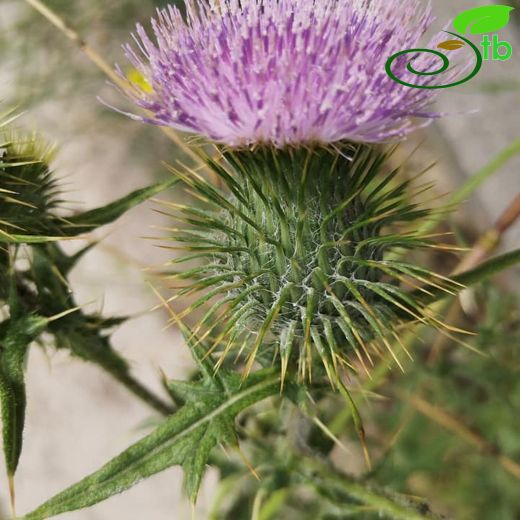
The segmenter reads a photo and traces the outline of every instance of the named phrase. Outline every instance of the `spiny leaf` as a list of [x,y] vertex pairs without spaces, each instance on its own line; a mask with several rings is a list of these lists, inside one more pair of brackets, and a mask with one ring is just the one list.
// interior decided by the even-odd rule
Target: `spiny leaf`
[[[54,336],[56,348],[68,350],[74,355],[86,361],[94,363],[104,370],[142,400],[162,414],[168,415],[171,411],[171,407],[153,394],[132,376],[127,361],[112,347],[107,330],[122,320],[118,319],[108,320],[95,315],[89,315],[80,310],[73,314],[66,316],[61,320],[50,322],[47,331]],[[35,286],[34,292],[24,283],[23,288],[30,306],[42,309],[44,314],[49,317],[62,314],[77,307],[67,279],[67,274],[81,255],[82,251],[71,257],[65,254],[57,244],[44,244],[33,248],[33,256],[31,270],[26,275]]]
[[112,223],[131,209],[177,183],[179,179],[170,179],[168,181],[137,190],[110,204],[69,217],[53,217],[52,223],[56,232],[56,236],[44,235],[31,235],[16,233],[7,233],[0,228],[0,242],[15,244],[38,244],[62,240],[67,237],[72,237],[91,232],[99,227]]
[[279,392],[280,378],[271,371],[262,371],[254,374],[241,386],[235,375],[222,375],[232,390],[228,395],[216,387],[211,380],[204,378],[198,383],[205,391],[202,395],[198,392],[191,397],[187,395],[186,405],[168,419],[152,433],[136,443],[109,462],[99,470],[49,500],[34,511],[23,517],[26,520],[41,520],[52,516],[90,506],[131,487],[141,480],[175,465],[182,465],[185,472],[185,487],[192,501],[196,499],[198,488],[211,450],[219,443],[236,443],[233,422],[238,413],[260,401]]
[[13,316],[0,324],[0,401],[1,401],[3,445],[7,471],[10,478],[15,474],[22,448],[23,434],[25,419],[26,395],[24,377],[24,369],[26,356],[29,346],[40,334],[48,323],[47,319],[30,314],[19,316]]
[[454,29],[463,34],[467,32],[471,34],[479,34],[495,32],[503,28],[509,23],[510,13],[514,8],[506,5],[491,5],[478,7],[464,11],[455,18],[453,22]]
[[[223,365],[225,356],[233,349],[238,352],[237,359],[245,360],[247,373],[255,362],[279,361],[282,374],[297,371],[302,379],[312,377],[311,367],[330,378],[337,369],[338,361],[347,362],[353,352],[362,364],[377,348],[378,341],[387,348],[387,339],[403,310],[408,312],[407,319],[429,320],[421,306],[411,304],[404,286],[430,286],[455,293],[460,287],[428,270],[404,263],[387,263],[386,258],[397,248],[410,250],[445,246],[433,243],[431,236],[415,232],[403,232],[402,228],[429,217],[431,212],[411,201],[412,183],[398,179],[399,167],[387,174],[384,167],[387,155],[365,145],[346,146],[343,154],[324,149],[292,150],[223,151],[219,163],[208,161],[227,189],[215,187],[196,175],[176,174],[204,204],[203,210],[171,205],[182,213],[181,224],[194,226],[186,231],[175,229],[172,237],[189,258],[206,259],[205,263],[183,272],[175,271],[174,277],[191,281],[179,289],[175,298],[202,293],[181,313],[182,317],[198,309],[210,306],[196,327],[198,333],[216,337],[208,353],[221,356],[216,366]],[[270,361],[263,354],[267,343],[274,349]]]
[[[462,273],[453,277],[453,281],[461,284],[461,290],[466,286],[471,286],[484,281],[493,276],[520,263],[520,248],[507,253],[500,255],[485,262],[473,269]],[[426,304],[430,304],[446,297],[448,293],[435,288],[431,290],[432,294],[428,295],[420,294],[417,290],[413,295],[418,301]]]
[[144,188],[136,190],[125,196],[107,205],[72,216],[62,220],[63,224],[62,230],[66,236],[73,236],[84,233],[90,232],[99,227],[113,222],[119,218],[125,213],[134,207],[163,191],[175,185],[179,180],[173,177],[166,181]]

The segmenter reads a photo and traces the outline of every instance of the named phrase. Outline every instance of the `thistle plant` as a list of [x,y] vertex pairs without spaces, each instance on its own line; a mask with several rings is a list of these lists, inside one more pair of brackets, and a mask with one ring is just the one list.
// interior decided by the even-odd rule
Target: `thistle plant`
[[[205,204],[205,208],[181,208],[181,222],[192,228],[173,235],[186,249],[188,259],[205,257],[205,264],[172,277],[195,279],[180,295],[207,290],[188,310],[198,309],[214,297],[219,297],[195,330],[206,328],[201,337],[211,336],[209,352],[221,351],[218,367],[232,348],[244,355],[246,376],[256,360],[281,364],[282,383],[288,370],[298,372],[300,381],[310,376],[317,360],[333,383],[338,382],[338,367],[352,368],[353,357],[367,370],[373,354],[388,349],[399,363],[387,339],[402,320],[436,321],[404,288],[406,284],[427,293],[427,286],[442,287],[447,291],[457,291],[457,284],[415,265],[387,258],[395,250],[435,246],[431,238],[411,230],[430,213],[412,202],[409,182],[395,181],[398,171],[385,171],[387,153],[370,144],[402,136],[436,116],[426,108],[432,99],[431,91],[400,88],[385,73],[386,54],[416,44],[431,22],[430,11],[419,11],[419,2],[408,2],[402,12],[389,2],[329,2],[301,4],[290,2],[229,2],[187,3],[187,22],[176,7],[160,10],[153,24],[155,44],[140,25],[137,29],[139,52],[127,45],[126,54],[143,78],[139,84],[129,82],[129,96],[152,115],[141,119],[202,135],[218,143],[217,158],[208,161],[224,188],[215,188],[195,174],[176,173]],[[424,76],[424,85],[434,84],[435,76]],[[422,66],[428,69],[428,58],[422,58]]]
[[381,352],[388,350],[398,365],[399,361],[388,340],[389,336],[400,340],[396,329],[406,321],[420,321],[443,326],[406,287],[428,295],[428,288],[439,287],[448,292],[460,290],[459,284],[419,266],[399,259],[389,259],[388,255],[397,250],[441,247],[426,236],[410,229],[409,225],[428,217],[430,212],[410,201],[410,182],[394,182],[399,169],[383,174],[387,155],[365,145],[348,144],[334,150],[322,148],[241,150],[223,152],[220,163],[210,163],[225,187],[219,190],[195,175],[177,174],[206,204],[201,208],[179,207],[179,221],[191,227],[172,234],[187,254],[174,261],[179,264],[196,256],[205,260],[201,266],[171,274],[170,279],[192,279],[191,283],[179,292],[179,297],[203,292],[184,314],[195,310],[216,298],[194,331],[201,334],[201,341],[210,336],[209,352],[219,351],[218,368],[233,348],[245,359],[245,375],[249,374],[256,359],[263,365],[277,364],[282,369],[282,384],[288,371],[298,375],[299,380],[311,379],[313,367],[319,367],[335,385],[340,371],[360,366],[367,372]]
[[[53,150],[34,135],[27,135],[8,127],[9,120],[6,115],[6,121],[0,125],[2,132],[0,140],[0,302],[3,310],[0,316],[0,388],[4,451],[9,479],[13,478],[21,454],[26,401],[24,375],[25,360],[30,346],[46,334],[53,338],[55,348],[69,350],[72,355],[100,366],[137,396],[162,413],[168,413],[171,408],[141,385],[131,374],[127,362],[112,349],[109,338],[109,332],[126,318],[108,318],[86,313],[76,304],[68,280],[70,272],[90,248],[90,245],[70,257],[57,243],[58,240],[78,236],[117,219],[125,210],[165,187],[157,186],[136,192],[103,208],[75,215],[66,215],[63,209],[63,195],[49,163]],[[29,262],[29,268],[23,267],[19,260]]]
[[[385,72],[386,59],[400,50],[416,47],[432,21],[431,10],[417,0],[399,4],[385,0],[199,0],[187,0],[185,12],[174,6],[159,10],[152,22],[153,38],[138,24],[133,44],[124,47],[134,71],[118,66],[118,85],[138,107],[127,113],[134,119],[190,134],[203,168],[172,166],[170,181],[136,192],[110,205],[77,216],[55,216],[56,187],[46,161],[29,159],[35,154],[10,144],[5,150],[17,150],[18,182],[39,171],[27,196],[39,198],[21,201],[24,191],[0,190],[0,235],[8,245],[33,242],[33,270],[19,273],[7,254],[5,271],[11,287],[3,297],[16,310],[21,286],[34,293],[25,315],[41,313],[60,344],[97,363],[167,418],[151,433],[94,472],[22,518],[37,520],[93,505],[174,464],[184,467],[186,494],[195,503],[206,465],[213,462],[223,474],[241,475],[244,467],[258,478],[254,465],[262,468],[265,479],[254,487],[252,519],[276,517],[261,507],[265,497],[283,491],[290,497],[309,497],[299,487],[311,489],[309,509],[299,506],[299,514],[319,518],[341,518],[367,510],[388,518],[424,519],[434,517],[426,505],[339,472],[329,461],[337,435],[316,416],[339,393],[339,407],[348,410],[370,466],[364,426],[351,389],[353,379],[374,378],[390,363],[404,369],[404,357],[414,358],[408,339],[414,326],[430,327],[449,338],[463,330],[445,322],[433,304],[519,261],[518,250],[451,277],[416,262],[420,250],[458,250],[429,229],[448,209],[431,209],[425,199],[432,185],[419,181],[425,170],[406,178],[397,159],[397,142],[440,115],[433,110],[434,89],[411,89],[392,80]],[[116,322],[84,315],[69,295],[62,297],[57,280],[50,286],[37,273],[49,274],[54,266],[65,276],[79,257],[67,258],[53,241],[87,232],[118,217],[128,208],[174,184],[182,185],[191,203],[164,202],[165,211],[174,221],[166,239],[176,244],[163,282],[175,293],[155,292],[176,326],[180,328],[198,366],[190,381],[163,380],[171,405],[154,396],[132,379],[123,360],[115,355],[102,332]],[[2,390],[4,424],[13,424],[10,402],[10,361]],[[241,454],[239,466],[214,454],[216,445],[229,445]],[[430,56],[416,56],[413,68],[427,71],[434,65]],[[427,72],[414,81],[433,88],[439,80]],[[79,326],[97,324],[95,338],[76,333]],[[282,514],[297,514],[282,500],[274,510]],[[268,397],[275,407],[266,414],[256,413]],[[9,212],[13,201],[23,205],[16,220]],[[192,301],[177,313],[170,304],[188,299]],[[48,217],[31,224],[32,209]],[[5,453],[12,453],[12,438],[4,436]],[[17,456],[21,448],[21,429],[15,431]],[[10,349],[7,324],[2,352]],[[23,371],[19,362],[14,371],[18,384]],[[186,320],[194,312],[199,317],[190,328]],[[454,80],[461,71],[456,67],[446,74]],[[240,449],[246,444],[252,462]],[[222,518],[240,518],[236,511]],[[36,336],[24,337],[26,347]],[[54,297],[39,303],[50,291]]]

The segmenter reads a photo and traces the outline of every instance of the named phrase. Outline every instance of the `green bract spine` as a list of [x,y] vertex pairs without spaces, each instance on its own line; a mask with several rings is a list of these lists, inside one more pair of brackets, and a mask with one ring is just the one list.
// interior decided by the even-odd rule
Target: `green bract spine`
[[317,371],[335,383],[340,367],[369,370],[374,357],[386,350],[399,362],[387,338],[398,339],[397,329],[402,322],[413,320],[435,323],[435,319],[421,303],[410,294],[410,290],[427,292],[429,286],[449,291],[456,288],[455,283],[413,263],[390,258],[396,251],[435,247],[433,240],[415,231],[431,212],[410,199],[411,180],[398,180],[400,169],[387,170],[388,156],[394,151],[384,152],[370,146],[347,144],[338,149],[284,149],[259,148],[253,151],[223,150],[218,160],[208,160],[219,181],[219,188],[195,174],[176,172],[202,204],[195,207],[177,206],[183,229],[174,231],[173,236],[186,254],[173,262],[198,261],[198,266],[171,274],[172,279],[190,280],[177,296],[198,296],[182,316],[202,307],[206,311],[193,333],[211,338],[209,352],[217,355],[216,367],[220,366],[233,350],[244,364],[245,376],[250,372],[256,360],[262,365],[279,364],[283,380],[289,371],[304,381]]

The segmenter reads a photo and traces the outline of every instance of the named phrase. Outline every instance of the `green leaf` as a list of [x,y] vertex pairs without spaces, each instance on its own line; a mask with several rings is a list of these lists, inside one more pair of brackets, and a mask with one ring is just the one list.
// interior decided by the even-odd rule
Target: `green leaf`
[[453,277],[453,280],[463,285],[470,286],[483,281],[499,273],[520,263],[520,249],[518,249],[491,259],[483,263],[474,269],[462,273]]
[[[455,208],[467,200],[490,178],[501,171],[501,168],[517,156],[520,152],[520,139],[516,139],[496,156],[486,165],[479,171],[473,175],[459,188],[449,197],[446,203],[446,207],[451,208]],[[445,215],[443,212],[439,212],[426,220],[423,225],[419,225],[418,234],[426,234],[433,230],[441,221]],[[395,253],[388,258],[398,258],[403,255]]]
[[3,446],[7,472],[10,478],[15,474],[22,448],[26,403],[26,395],[24,377],[24,368],[26,356],[29,346],[39,335],[48,323],[47,319],[33,315],[11,317],[0,324],[0,395],[2,422]]
[[134,191],[126,196],[105,206],[98,208],[66,218],[63,222],[62,229],[66,236],[74,236],[91,231],[99,227],[113,222],[119,218],[129,210],[157,194],[175,185],[179,180],[173,177],[167,181]]
[[[90,232],[99,227],[111,223],[135,206],[177,183],[178,179],[172,177],[164,182],[134,191],[126,196],[102,207],[67,217],[57,215],[57,210],[63,201],[54,174],[49,165],[53,155],[53,150],[38,141],[34,137],[16,133],[10,133],[5,136],[4,142],[0,142],[0,243],[15,244],[37,244],[56,241]],[[1,140],[4,133],[0,133]]]
[[197,493],[211,450],[219,443],[236,444],[237,440],[234,430],[234,420],[239,412],[268,397],[280,393],[280,378],[269,370],[254,373],[241,386],[239,376],[222,372],[220,377],[225,379],[230,391],[224,391],[207,376],[198,382],[200,391],[194,392],[192,396],[186,394],[187,401],[185,406],[167,420],[152,433],[136,443],[109,462],[99,470],[57,495],[23,518],[27,520],[39,520],[66,512],[91,506],[131,487],[141,480],[175,465],[182,465],[185,473],[185,488],[191,500],[195,501]]
[[[72,354],[84,360],[98,365],[143,401],[163,415],[170,415],[172,407],[151,392],[132,376],[128,362],[111,346],[109,329],[121,322],[120,318],[108,319],[93,315],[88,315],[78,308],[77,312],[67,315],[59,320],[50,322],[47,331],[54,336],[56,348],[69,350]],[[65,254],[57,244],[44,244],[33,248],[33,256],[29,283],[34,284],[35,292],[30,298],[32,307],[41,308],[46,316],[50,317],[60,315],[78,307],[66,277],[75,263],[89,248],[83,249],[71,257]],[[31,289],[25,287],[26,294]]]
[[456,30],[464,35],[467,31],[471,34],[479,34],[495,32],[503,28],[509,23],[510,13],[514,8],[504,5],[492,5],[490,6],[483,6],[464,11],[457,16],[453,21],[453,25]]
[[[520,249],[518,249],[491,259],[485,262],[473,269],[460,274],[451,278],[456,283],[461,284],[460,290],[484,281],[493,276],[520,263]],[[449,296],[446,292],[436,288],[429,289],[431,294],[425,296],[418,291],[412,293],[415,298],[422,303],[430,304]]]

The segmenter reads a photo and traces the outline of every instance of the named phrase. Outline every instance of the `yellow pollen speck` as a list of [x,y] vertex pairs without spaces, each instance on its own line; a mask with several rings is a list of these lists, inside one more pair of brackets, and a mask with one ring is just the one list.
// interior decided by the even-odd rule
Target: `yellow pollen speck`
[[144,93],[153,93],[153,88],[141,72],[135,68],[131,68],[127,73],[127,77],[130,82],[141,89]]

